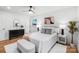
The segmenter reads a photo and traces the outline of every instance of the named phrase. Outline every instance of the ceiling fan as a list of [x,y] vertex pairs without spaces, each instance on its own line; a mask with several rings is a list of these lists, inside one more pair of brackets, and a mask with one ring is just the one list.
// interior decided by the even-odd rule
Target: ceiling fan
[[23,12],[28,12],[30,14],[35,14],[34,10],[36,9],[32,6],[29,6],[29,9],[26,11]]

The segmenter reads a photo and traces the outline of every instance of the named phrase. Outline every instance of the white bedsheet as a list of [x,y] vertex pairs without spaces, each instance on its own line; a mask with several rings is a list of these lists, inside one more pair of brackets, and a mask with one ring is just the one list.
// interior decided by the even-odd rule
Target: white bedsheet
[[57,33],[49,34],[44,34],[39,32],[35,32],[30,34],[31,40],[31,42],[35,44],[36,45],[35,49],[36,47],[36,52],[43,53],[44,53],[48,52],[51,47],[56,43],[57,39]]

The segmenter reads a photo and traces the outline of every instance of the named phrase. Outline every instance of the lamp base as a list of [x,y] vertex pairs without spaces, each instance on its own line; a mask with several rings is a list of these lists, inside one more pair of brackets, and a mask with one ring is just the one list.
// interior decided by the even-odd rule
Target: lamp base
[[64,35],[64,29],[61,29],[61,34]]

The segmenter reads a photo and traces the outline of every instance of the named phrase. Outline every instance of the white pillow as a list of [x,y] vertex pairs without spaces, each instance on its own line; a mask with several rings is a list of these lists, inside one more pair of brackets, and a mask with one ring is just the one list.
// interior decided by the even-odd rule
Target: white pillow
[[55,28],[53,29],[55,33],[59,33],[58,30],[59,32],[59,28]]

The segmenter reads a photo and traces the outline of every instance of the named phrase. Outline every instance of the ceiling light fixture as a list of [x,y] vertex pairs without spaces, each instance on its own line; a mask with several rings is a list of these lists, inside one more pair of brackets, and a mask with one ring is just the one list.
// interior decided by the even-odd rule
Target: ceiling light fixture
[[33,12],[31,11],[29,11],[29,14],[33,14]]
[[29,9],[25,11],[22,12],[28,12],[28,14],[35,14],[35,10],[34,12],[35,8],[33,6],[29,6]]
[[12,8],[9,6],[6,8],[9,10]]
[[34,10],[32,6],[30,6],[29,13],[30,14],[34,14]]

